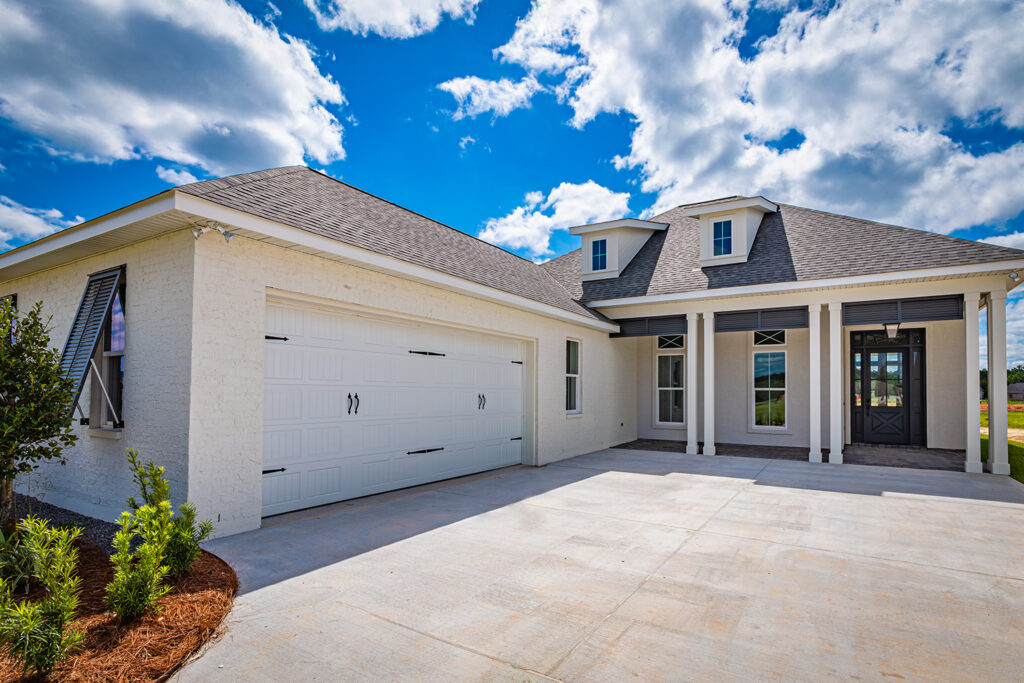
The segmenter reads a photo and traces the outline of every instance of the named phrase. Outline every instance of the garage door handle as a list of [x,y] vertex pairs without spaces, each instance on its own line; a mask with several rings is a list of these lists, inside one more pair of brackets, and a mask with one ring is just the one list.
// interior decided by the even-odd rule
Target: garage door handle
[[282,472],[286,471],[286,468],[282,467],[281,468],[262,470],[262,474],[267,475],[265,474],[273,473]]
[[410,451],[406,453],[410,455],[413,454],[421,454],[435,452],[444,450],[444,447],[439,447],[437,448],[432,448]]
[[347,410],[348,414],[352,414],[353,400],[352,395],[350,392],[347,397]]
[[486,395],[482,395],[483,401],[483,403],[482,408],[486,409],[486,401],[487,403]]
[[360,400],[357,392],[354,396],[355,402],[355,414],[358,414],[360,402]]
[[483,399],[482,394],[478,394],[478,409],[479,411],[482,407],[482,403]]

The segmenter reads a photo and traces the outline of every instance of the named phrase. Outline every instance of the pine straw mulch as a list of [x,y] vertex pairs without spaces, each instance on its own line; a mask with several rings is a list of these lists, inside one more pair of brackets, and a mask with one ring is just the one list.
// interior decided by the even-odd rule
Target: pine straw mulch
[[[110,611],[105,601],[105,589],[112,577],[112,569],[108,555],[90,544],[80,541],[78,573],[82,578],[82,592],[76,625],[86,632],[82,647],[47,676],[22,678],[21,666],[8,658],[0,657],[0,681],[65,681],[79,683],[98,681],[135,682],[160,680],[174,670],[212,636],[229,610],[238,586],[234,571],[222,560],[204,550],[190,573],[171,582],[172,591],[159,602],[163,609],[156,614],[147,615],[131,623],[122,624]],[[33,589],[30,600],[39,589]]]

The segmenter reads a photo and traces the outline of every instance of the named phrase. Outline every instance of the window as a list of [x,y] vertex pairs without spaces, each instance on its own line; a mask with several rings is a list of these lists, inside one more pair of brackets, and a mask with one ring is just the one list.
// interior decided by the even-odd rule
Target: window
[[786,343],[785,338],[786,330],[770,330],[766,331],[754,331],[754,346],[779,345],[783,345]]
[[[115,295],[101,333],[101,338],[93,358],[95,366],[92,370],[90,426],[111,429],[123,426],[123,386],[125,355],[125,319],[122,301],[124,291],[123,286]],[[97,380],[97,369],[102,381],[102,386]]]
[[786,428],[786,351],[754,351],[753,356],[753,405],[754,419],[754,427]]
[[573,414],[577,414],[581,412],[580,405],[580,379],[579,366],[580,342],[575,340],[566,340],[566,399],[565,408],[567,413]]
[[685,340],[684,335],[658,336],[655,358],[656,366],[656,385],[657,423],[679,425],[685,423],[685,389],[684,385],[685,369],[685,357],[683,351]]
[[717,256],[728,255],[732,253],[732,220],[722,220],[713,223],[713,256]]
[[592,242],[592,271],[598,271],[607,269],[607,239],[599,239]]

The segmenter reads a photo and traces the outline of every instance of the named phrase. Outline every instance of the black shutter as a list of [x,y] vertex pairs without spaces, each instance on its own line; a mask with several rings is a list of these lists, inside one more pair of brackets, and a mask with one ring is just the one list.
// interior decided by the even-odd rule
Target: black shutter
[[98,273],[90,276],[64,348],[61,360],[61,369],[65,376],[75,380],[74,398],[70,408],[72,412],[77,404],[90,368],[90,361],[100,340],[100,335],[111,308],[114,298],[124,281],[125,266]]
[[926,297],[909,299],[847,303],[843,305],[843,325],[849,325],[918,322],[936,320],[951,320],[963,318],[963,295],[952,295],[950,296]]
[[874,302],[864,302],[843,304],[843,325],[871,324],[878,324],[899,322],[899,308],[898,301],[878,301]]
[[636,318],[616,320],[620,328],[620,332],[611,334],[611,338],[687,334],[686,316],[678,316],[664,316],[645,318]]
[[807,328],[808,324],[808,307],[796,307],[715,313],[715,332],[728,332],[785,329]]

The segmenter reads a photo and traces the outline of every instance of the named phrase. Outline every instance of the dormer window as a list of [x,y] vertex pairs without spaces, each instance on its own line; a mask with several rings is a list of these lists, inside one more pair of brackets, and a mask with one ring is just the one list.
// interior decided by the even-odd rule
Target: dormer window
[[591,271],[602,271],[607,269],[607,239],[597,239],[592,241],[592,262]]
[[732,220],[723,220],[713,222],[713,256],[720,256],[730,255],[732,252]]

